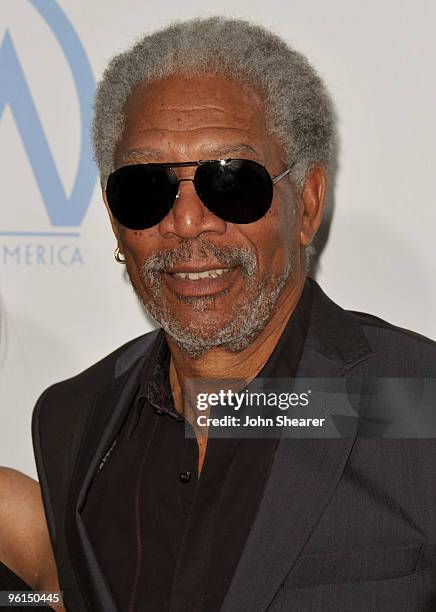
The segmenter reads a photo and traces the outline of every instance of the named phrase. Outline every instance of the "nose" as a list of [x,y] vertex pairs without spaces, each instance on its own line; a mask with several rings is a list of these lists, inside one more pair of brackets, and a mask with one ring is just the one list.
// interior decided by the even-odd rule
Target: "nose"
[[177,237],[181,239],[191,238],[195,238],[206,232],[213,232],[219,234],[223,234],[226,230],[227,223],[209,211],[200,199],[195,189],[193,178],[180,178],[178,193],[175,201],[170,211],[163,220],[159,223],[159,231],[163,237]]

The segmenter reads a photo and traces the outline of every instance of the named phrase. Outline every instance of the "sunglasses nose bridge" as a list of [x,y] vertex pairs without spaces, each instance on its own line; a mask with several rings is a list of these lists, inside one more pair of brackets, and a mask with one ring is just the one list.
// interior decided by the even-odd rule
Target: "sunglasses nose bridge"
[[[190,214],[198,215],[199,213],[203,218],[207,210],[207,208],[198,193],[196,186],[195,175],[194,176],[188,177],[178,178],[177,191],[173,205],[174,211],[176,214],[180,207],[189,211]],[[192,188],[187,188],[181,192],[181,183],[192,183]]]
[[176,201],[180,196],[180,184],[184,182],[190,182],[194,183],[194,178],[179,178],[178,181],[177,192],[176,197]]
[[[198,194],[193,177],[178,179],[177,192],[170,211],[160,223],[160,232],[165,235],[175,235],[181,238],[195,238],[204,233],[212,231],[221,234],[225,231],[226,225],[224,221],[218,217],[208,214],[209,211]],[[192,182],[194,184],[190,187],[187,186],[183,187],[182,183]]]

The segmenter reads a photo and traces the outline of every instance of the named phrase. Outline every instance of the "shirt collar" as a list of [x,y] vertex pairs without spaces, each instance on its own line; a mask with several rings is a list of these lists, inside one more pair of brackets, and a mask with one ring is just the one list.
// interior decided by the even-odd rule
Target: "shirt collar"
[[137,402],[146,398],[150,404],[158,414],[166,414],[178,420],[183,420],[183,418],[177,411],[175,407],[171,390],[169,375],[170,363],[170,353],[165,334],[162,330],[156,343],[155,355],[150,366],[145,369],[141,382],[137,398]]

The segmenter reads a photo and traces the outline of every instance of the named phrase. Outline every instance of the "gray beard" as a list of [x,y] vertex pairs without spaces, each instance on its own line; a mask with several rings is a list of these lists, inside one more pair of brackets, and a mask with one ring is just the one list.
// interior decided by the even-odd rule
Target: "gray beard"
[[290,274],[293,270],[293,259],[290,255],[282,275],[271,276],[262,280],[257,280],[257,263],[255,255],[247,248],[231,248],[221,249],[208,240],[202,239],[195,241],[196,251],[206,264],[212,257],[227,267],[240,266],[241,272],[246,288],[245,298],[233,305],[230,320],[219,328],[214,326],[209,316],[207,326],[202,325],[200,313],[213,307],[218,296],[193,297],[189,296],[176,296],[180,302],[191,304],[193,310],[200,314],[187,325],[183,325],[169,311],[165,305],[162,293],[162,281],[161,272],[177,263],[191,261],[193,253],[193,242],[186,240],[176,249],[159,252],[146,259],[140,271],[140,276],[142,283],[141,291],[135,289],[146,310],[162,327],[175,343],[179,347],[194,359],[215,347],[220,347],[230,352],[239,352],[248,347],[265,327],[271,316],[275,305]]

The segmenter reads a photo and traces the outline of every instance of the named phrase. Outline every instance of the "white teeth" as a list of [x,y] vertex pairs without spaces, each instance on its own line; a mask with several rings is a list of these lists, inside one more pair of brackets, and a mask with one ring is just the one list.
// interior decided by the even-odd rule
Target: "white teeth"
[[225,272],[229,270],[228,268],[224,269],[214,269],[196,273],[192,272],[184,272],[174,273],[174,276],[185,279],[194,280],[202,279],[207,278],[216,278],[221,275]]

